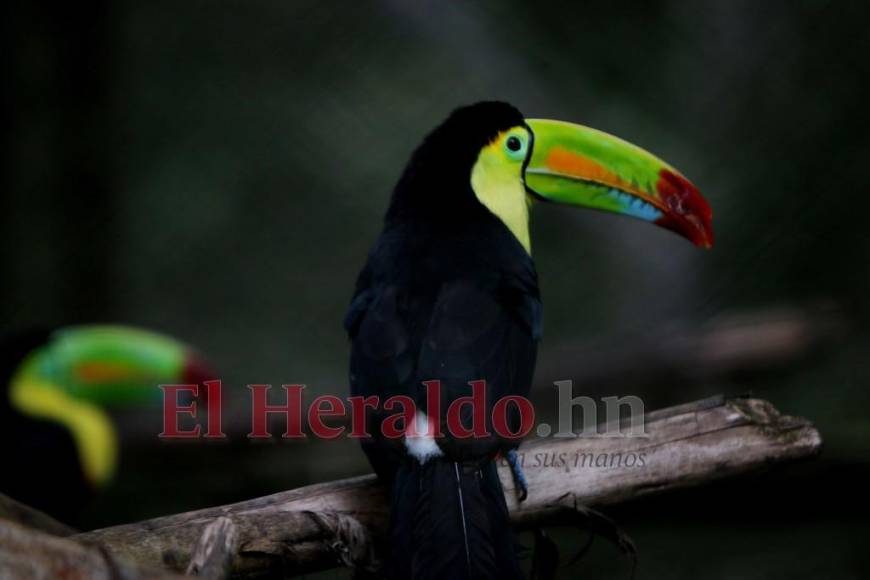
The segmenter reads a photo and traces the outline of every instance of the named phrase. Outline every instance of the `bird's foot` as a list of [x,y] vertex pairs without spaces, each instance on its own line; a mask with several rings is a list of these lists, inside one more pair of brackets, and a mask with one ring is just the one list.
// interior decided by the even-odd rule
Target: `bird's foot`
[[528,483],[525,475],[522,469],[521,462],[516,449],[511,449],[506,454],[506,458],[512,473],[516,489],[519,503],[526,500],[528,496]]
[[601,536],[612,543],[625,555],[629,558],[631,564],[630,579],[634,579],[637,565],[637,548],[629,535],[612,519],[601,512],[580,504],[575,499],[570,518],[574,521],[578,528],[586,529],[589,533],[588,540],[571,561],[572,564],[576,562],[588,552],[596,535]]

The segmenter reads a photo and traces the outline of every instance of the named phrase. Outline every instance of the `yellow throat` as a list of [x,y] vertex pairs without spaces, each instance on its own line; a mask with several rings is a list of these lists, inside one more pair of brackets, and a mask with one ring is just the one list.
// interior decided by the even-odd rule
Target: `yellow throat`
[[513,234],[529,254],[531,254],[529,227],[529,208],[531,200],[526,191],[522,177],[523,158],[511,157],[506,151],[504,143],[509,136],[521,134],[528,138],[528,131],[521,126],[502,133],[482,149],[472,170],[471,179],[471,186],[478,200],[491,212],[500,219]]

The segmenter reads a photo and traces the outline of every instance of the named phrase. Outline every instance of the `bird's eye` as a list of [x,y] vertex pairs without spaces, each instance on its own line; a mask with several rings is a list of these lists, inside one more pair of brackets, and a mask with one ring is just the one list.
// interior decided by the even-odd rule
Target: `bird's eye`
[[504,142],[505,150],[508,156],[519,161],[525,157],[525,152],[526,146],[525,141],[521,136],[515,135],[510,135]]

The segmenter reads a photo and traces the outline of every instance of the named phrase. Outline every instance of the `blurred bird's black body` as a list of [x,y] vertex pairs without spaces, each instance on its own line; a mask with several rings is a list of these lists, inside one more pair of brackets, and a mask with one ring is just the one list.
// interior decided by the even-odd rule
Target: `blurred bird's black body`
[[[437,440],[443,455],[422,464],[407,454],[403,440],[379,438],[382,413],[373,413],[367,428],[374,436],[362,445],[379,477],[392,489],[391,564],[394,578],[511,578],[521,576],[503,494],[494,463],[495,454],[517,444],[496,436],[454,440],[446,428],[445,415],[450,402],[471,392],[469,381],[487,381],[487,430],[493,434],[489,411],[497,398],[507,395],[528,395],[542,320],[536,273],[529,253],[505,225],[476,198],[469,178],[479,152],[500,132],[524,123],[521,113],[502,103],[484,103],[455,111],[447,121],[431,133],[413,155],[394,192],[383,229],[359,278],[345,324],[352,341],[351,388],[353,395],[378,395],[382,401],[393,395],[408,395],[426,412],[426,389],[422,381],[441,380],[441,423],[445,438]],[[515,431],[519,417],[511,415],[508,423]]]
[[0,492],[28,505],[42,510],[67,523],[75,522],[83,505],[93,492],[81,468],[75,443],[69,431],[56,422],[34,418],[21,413],[10,405],[8,389],[12,376],[23,359],[35,349],[45,344],[49,339],[51,331],[46,328],[0,332],[0,442],[2,446],[4,467],[0,473]]

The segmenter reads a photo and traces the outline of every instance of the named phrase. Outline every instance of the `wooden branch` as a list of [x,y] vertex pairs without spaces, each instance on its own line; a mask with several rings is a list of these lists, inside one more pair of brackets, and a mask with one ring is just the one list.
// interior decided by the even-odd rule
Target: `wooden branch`
[[199,576],[211,580],[221,580],[229,576],[232,561],[238,546],[238,530],[234,523],[228,517],[219,517],[206,526],[200,539],[194,550],[190,563],[185,574]]
[[[50,580],[61,578],[68,580],[113,580],[122,578],[126,580],[171,580],[183,577],[161,569],[151,570],[131,564],[117,558],[100,546],[90,545],[44,533],[8,520],[0,519],[0,577],[13,579]],[[160,562],[152,562],[158,567]]]
[[[513,482],[506,465],[499,466],[514,524],[523,527],[546,523],[553,514],[582,505],[607,505],[655,493],[700,484],[816,453],[822,443],[818,431],[806,420],[781,415],[769,402],[756,399],[725,399],[718,397],[646,414],[646,437],[549,438],[528,442],[520,449],[530,487],[529,498],[521,504],[516,501]],[[223,516],[231,519],[239,532],[239,553],[235,559],[233,573],[241,576],[288,575],[343,565],[378,570],[376,540],[387,527],[387,495],[371,475],[305,487],[234,504],[180,514],[80,534],[76,538],[106,546],[111,552],[144,564],[165,563],[181,571],[190,563],[192,550],[206,526]]]
[[0,518],[19,523],[31,528],[43,531],[56,536],[67,536],[77,533],[75,529],[54,519],[54,518],[37,509],[21,503],[7,496],[0,494]]

